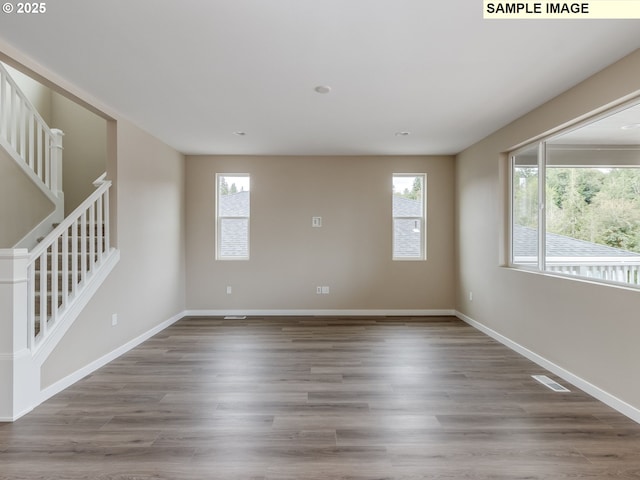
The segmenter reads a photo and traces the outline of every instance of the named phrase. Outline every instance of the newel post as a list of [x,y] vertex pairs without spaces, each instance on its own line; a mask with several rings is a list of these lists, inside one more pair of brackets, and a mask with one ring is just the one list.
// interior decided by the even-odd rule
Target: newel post
[[51,189],[58,198],[62,198],[63,190],[62,191],[63,175],[63,140],[64,132],[59,129],[52,129],[51,150],[50,154],[51,162]]
[[27,271],[29,256],[27,249],[0,249],[0,422],[13,421],[31,410],[37,403],[40,385],[40,371],[35,366],[28,344],[28,316]]

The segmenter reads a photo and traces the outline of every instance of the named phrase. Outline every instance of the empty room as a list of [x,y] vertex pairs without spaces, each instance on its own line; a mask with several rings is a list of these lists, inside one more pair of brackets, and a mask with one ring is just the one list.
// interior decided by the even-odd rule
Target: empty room
[[190,0],[70,0],[24,3],[8,0],[0,12],[0,479],[345,479],[640,479],[640,323],[640,1],[578,3],[387,0]]

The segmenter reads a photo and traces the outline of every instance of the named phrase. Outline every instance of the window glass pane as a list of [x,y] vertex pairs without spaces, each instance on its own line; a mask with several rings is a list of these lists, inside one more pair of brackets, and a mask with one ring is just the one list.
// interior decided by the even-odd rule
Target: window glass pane
[[396,218],[394,221],[394,258],[421,258],[421,237],[420,219],[402,219]]
[[216,249],[218,259],[249,259],[249,228],[250,206],[250,175],[237,174],[219,175],[217,177],[217,243]]
[[249,253],[249,242],[248,231],[249,223],[247,218],[237,219],[224,218],[220,220],[220,231],[219,240],[220,238],[219,253],[219,257],[236,258],[248,257]]
[[609,168],[604,165],[598,167],[546,167],[546,229],[546,270],[618,282],[639,284],[638,273],[640,266],[640,168]]
[[512,216],[513,220],[512,231],[512,264],[538,266],[538,217],[539,213],[538,206],[538,148],[537,144],[513,156],[512,181]]
[[[589,122],[520,150],[512,156],[512,263],[544,267],[545,271],[588,278],[597,281],[621,283],[640,287],[640,126],[640,102],[616,109]],[[544,178],[539,178],[538,145],[545,145]],[[539,239],[544,239],[545,260],[538,263]],[[544,199],[539,199],[538,180],[544,181]],[[538,205],[544,201],[544,221],[540,222]],[[539,236],[537,228],[541,223],[546,230]]]
[[242,191],[232,194],[224,194],[220,196],[219,203],[219,208],[218,212],[220,217],[248,217],[249,215],[250,202],[249,191]]
[[393,216],[412,217],[421,217],[423,214],[424,201],[423,200],[423,175],[397,175],[393,177]]
[[220,202],[218,211],[220,216],[249,216],[249,193],[250,187],[249,176],[226,176],[220,175],[218,178],[218,193]]
[[425,174],[394,174],[393,179],[392,214],[393,218],[393,259],[420,260],[425,259],[425,242],[426,236],[425,227]]
[[626,107],[550,139],[547,143],[546,186],[546,204],[545,269],[549,271],[613,282],[640,285],[640,157],[638,147],[640,143],[640,103]]

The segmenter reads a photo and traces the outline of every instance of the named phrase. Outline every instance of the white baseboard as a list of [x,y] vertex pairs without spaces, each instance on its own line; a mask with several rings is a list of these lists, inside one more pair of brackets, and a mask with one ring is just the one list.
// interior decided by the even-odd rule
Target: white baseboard
[[121,356],[184,317],[184,312],[181,312],[128,342],[73,373],[44,389],[40,393],[39,404],[47,400],[103,366]]
[[20,412],[13,417],[0,417],[0,423],[11,423],[16,421],[33,410],[34,407],[30,407]]
[[456,311],[455,315],[466,323],[484,333],[514,351],[518,353],[551,372],[585,392],[638,423],[640,423],[640,410],[567,370],[559,366],[530,350],[460,312]]
[[222,309],[218,310],[185,310],[184,316],[200,317],[213,316],[285,316],[456,316],[455,310],[443,309],[439,310],[401,309],[393,310],[365,309],[324,309],[318,310],[310,309],[288,310],[267,309],[263,310],[259,309],[249,309],[227,310]]

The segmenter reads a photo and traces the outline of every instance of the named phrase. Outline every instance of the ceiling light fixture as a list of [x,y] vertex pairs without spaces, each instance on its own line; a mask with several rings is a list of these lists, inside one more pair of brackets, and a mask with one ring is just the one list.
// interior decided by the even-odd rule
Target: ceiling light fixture
[[395,132],[395,136],[409,136],[411,132],[407,131],[397,131],[399,132]]
[[327,94],[331,92],[331,87],[329,86],[323,85],[319,85],[321,86],[317,86],[314,88],[315,92],[316,92],[320,94]]
[[636,123],[634,124],[630,124],[622,126],[621,129],[626,130],[636,129],[640,128],[640,123]]
[[233,134],[237,136],[245,136],[246,134],[246,132],[242,131],[234,131]]

